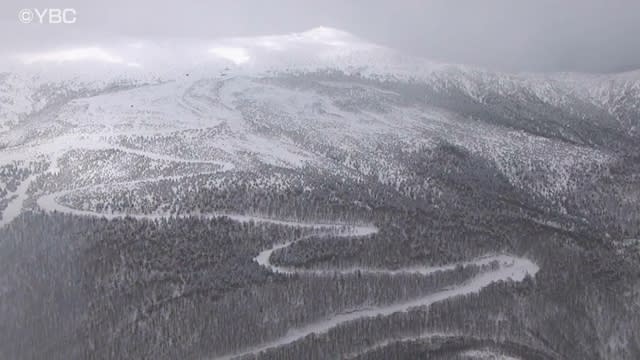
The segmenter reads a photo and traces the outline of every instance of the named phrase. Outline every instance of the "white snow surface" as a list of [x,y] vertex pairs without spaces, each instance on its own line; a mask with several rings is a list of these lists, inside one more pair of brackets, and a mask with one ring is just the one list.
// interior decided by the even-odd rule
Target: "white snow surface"
[[[345,323],[361,319],[374,318],[378,316],[387,316],[399,312],[406,312],[419,307],[424,307],[446,299],[478,292],[492,283],[499,281],[522,281],[527,275],[534,276],[539,269],[537,265],[528,259],[516,257],[504,254],[490,255],[463,263],[432,267],[428,266],[394,270],[359,268],[314,271],[280,267],[272,264],[269,259],[272,252],[290,245],[292,243],[285,243],[261,252],[254,260],[272,271],[289,274],[298,274],[308,276],[330,276],[334,274],[351,274],[358,272],[365,274],[387,274],[395,276],[412,273],[425,275],[439,271],[449,271],[459,265],[465,266],[476,265],[480,266],[489,264],[495,261],[500,265],[497,270],[484,270],[478,275],[461,285],[446,288],[418,298],[383,306],[368,307],[334,315],[317,321],[300,328],[290,329],[285,335],[270,342],[246,349],[237,353],[216,357],[216,359],[229,359],[238,358],[296,342],[312,334],[321,335]],[[343,237],[357,236],[347,232]]]
[[[533,276],[540,268],[530,260],[505,254],[488,255],[471,261],[441,266],[432,266],[408,267],[395,270],[380,269],[363,267],[327,270],[309,270],[278,266],[271,263],[270,259],[272,252],[285,248],[302,239],[276,245],[259,253],[254,259],[255,262],[275,273],[294,274],[306,276],[332,276],[337,274],[346,275],[358,273],[365,275],[371,274],[399,276],[406,274],[418,274],[426,276],[439,271],[450,271],[459,266],[485,266],[495,262],[499,268],[492,270],[485,269],[464,284],[440,290],[422,297],[383,306],[369,307],[338,314],[309,324],[301,328],[291,329],[286,335],[271,342],[235,353],[216,358],[229,359],[257,353],[269,349],[289,344],[302,339],[311,334],[323,334],[340,325],[352,321],[379,316],[387,316],[397,312],[405,312],[418,307],[423,307],[453,297],[474,293],[494,282],[507,280],[521,281],[528,275]],[[161,214],[105,214],[71,208],[58,202],[58,198],[69,191],[44,195],[37,200],[38,206],[47,211],[54,211],[82,216],[95,216],[110,219],[126,217],[141,219],[158,219],[170,216],[180,217],[193,216],[204,218],[227,217],[236,221],[269,223],[277,225],[311,228],[326,234],[332,234],[346,239],[354,237],[369,237],[377,233],[378,229],[372,225],[361,225],[302,222],[239,214],[216,213],[175,215]]]
[[[495,161],[516,186],[520,169],[509,163],[509,157],[540,162],[549,164],[548,181],[560,191],[568,187],[568,171],[578,163],[608,161],[609,154],[585,147],[558,142],[465,119],[435,107],[404,105],[395,92],[360,83],[322,81],[307,88],[268,81],[281,76],[333,69],[367,79],[420,82],[440,88],[455,85],[480,103],[491,93],[517,98],[533,95],[542,102],[563,107],[574,97],[614,115],[623,102],[640,100],[640,72],[611,75],[557,74],[502,74],[466,66],[443,64],[404,55],[336,29],[321,27],[301,33],[253,37],[192,41],[125,41],[108,45],[17,54],[0,66],[0,165],[46,161],[50,168],[44,173],[30,175],[10,197],[9,207],[4,209],[0,229],[21,214],[31,195],[40,209],[84,216],[149,219],[194,216],[209,218],[225,216],[237,221],[249,221],[310,228],[319,233],[329,233],[345,238],[374,236],[378,229],[372,225],[309,223],[251,215],[218,213],[188,214],[140,214],[100,213],[68,207],[60,199],[75,191],[90,191],[105,186],[125,186],[203,174],[198,172],[122,182],[116,168],[98,169],[113,177],[102,185],[78,186],[72,181],[47,194],[37,188],[30,194],[29,187],[40,176],[68,172],[61,163],[64,156],[73,151],[97,152],[111,150],[160,162],[218,166],[216,173],[236,171],[255,162],[294,169],[306,166],[348,168],[347,174],[371,175],[375,169],[382,181],[400,181],[408,170],[392,162],[378,145],[388,142],[400,143],[409,151],[432,145],[443,139]],[[486,269],[466,283],[433,292],[425,296],[396,303],[336,314],[301,327],[271,341],[221,358],[233,358],[296,342],[311,334],[322,334],[347,322],[408,311],[454,297],[476,293],[495,281],[520,281],[538,271],[538,266],[529,259],[503,254],[492,254],[456,265],[407,267],[393,270],[375,268],[303,269],[274,265],[270,260],[272,253],[293,244],[289,241],[259,252],[253,261],[275,273],[317,277],[354,274],[402,276],[408,274],[428,275],[440,271],[450,271],[457,266],[484,265],[497,261],[497,269]],[[345,150],[350,156],[339,165],[303,142]],[[360,94],[366,94],[367,104],[353,110],[339,100],[361,101]],[[157,140],[128,146],[122,143],[133,136]],[[322,86],[344,91],[339,97],[323,92]],[[88,168],[86,178],[90,178],[97,170]],[[170,137],[171,145],[159,140]]]
[[22,182],[20,184],[15,191],[8,194],[7,198],[11,199],[8,204],[6,208],[2,212],[2,217],[0,220],[0,228],[1,228],[12,222],[22,211],[23,205],[28,196],[27,191],[32,181],[34,180],[35,176],[30,176]]
[[[395,270],[380,269],[363,267],[343,269],[324,270],[307,270],[278,266],[271,263],[270,259],[273,252],[287,247],[303,238],[274,246],[261,252],[254,258],[255,262],[275,273],[294,274],[305,276],[332,276],[337,274],[346,275],[360,273],[365,275],[374,274],[385,274],[395,276],[406,274],[418,274],[426,276],[439,271],[450,271],[459,266],[467,266],[471,265],[484,266],[494,263],[498,264],[497,269],[484,269],[477,275],[461,285],[449,287],[421,297],[383,306],[369,307],[333,315],[325,319],[320,319],[301,328],[291,329],[287,334],[268,343],[249,348],[237,353],[226,355],[218,358],[228,359],[256,353],[295,342],[311,334],[323,334],[340,325],[352,321],[380,316],[387,316],[399,312],[405,312],[418,307],[423,307],[453,297],[474,293],[494,282],[507,280],[521,281],[528,275],[533,276],[540,268],[530,260],[505,254],[492,254],[471,261],[441,266],[432,266],[408,267]],[[43,195],[37,199],[37,205],[45,211],[65,213],[83,216],[103,217],[109,219],[127,217],[152,220],[167,217],[180,217],[193,216],[205,218],[227,217],[235,221],[268,223],[279,225],[310,228],[325,234],[330,234],[346,239],[354,237],[370,237],[379,231],[374,225],[363,225],[301,222],[289,220],[282,220],[265,217],[240,214],[212,213],[173,215],[169,214],[138,214],[98,213],[91,211],[74,209],[59,202],[59,198],[79,188]],[[157,181],[164,178],[137,180],[138,182]],[[102,185],[95,185],[82,190],[99,187]]]

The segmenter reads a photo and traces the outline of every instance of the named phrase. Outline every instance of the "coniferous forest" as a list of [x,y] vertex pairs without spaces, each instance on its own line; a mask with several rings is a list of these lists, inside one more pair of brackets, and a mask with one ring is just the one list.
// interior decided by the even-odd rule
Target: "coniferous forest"
[[[640,196],[639,80],[631,75],[608,75],[599,82],[589,77],[518,75],[452,66],[425,73],[419,71],[393,72],[374,67],[387,57],[353,58],[353,64],[254,72],[208,64],[187,73],[151,76],[143,72],[112,78],[98,71],[61,81],[9,72],[0,77],[0,111],[5,129],[0,134],[0,359],[640,359]],[[20,113],[12,101],[19,91],[34,109]],[[595,88],[609,96],[605,103],[591,92]]]

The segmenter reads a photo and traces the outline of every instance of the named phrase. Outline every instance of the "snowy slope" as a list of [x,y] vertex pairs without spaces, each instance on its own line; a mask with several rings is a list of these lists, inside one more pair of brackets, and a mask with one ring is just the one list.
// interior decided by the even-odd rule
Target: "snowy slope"
[[[619,144],[634,143],[640,100],[640,75],[633,73],[611,75],[549,74],[503,74],[465,66],[442,64],[406,56],[332,28],[317,28],[303,33],[207,41],[123,42],[107,47],[92,47],[16,55],[0,77],[0,164],[46,162],[48,168],[27,192],[35,194],[84,186],[94,178],[115,182],[150,173],[129,167],[143,163],[131,155],[162,162],[167,169],[189,162],[230,163],[229,171],[246,169],[263,164],[291,169],[313,167],[355,178],[375,176],[383,183],[399,183],[415,169],[397,154],[433,147],[444,141],[466,149],[494,162],[513,184],[551,198],[571,188],[571,174],[574,169],[610,161],[615,152],[612,139],[620,139]],[[91,160],[108,153],[112,160],[97,170]],[[528,170],[544,168],[533,185],[524,178]],[[74,150],[75,163],[63,159]]]

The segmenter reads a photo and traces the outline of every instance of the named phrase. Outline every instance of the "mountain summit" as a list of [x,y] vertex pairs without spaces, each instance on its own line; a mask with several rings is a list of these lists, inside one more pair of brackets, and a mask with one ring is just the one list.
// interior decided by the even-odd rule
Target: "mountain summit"
[[367,358],[533,358],[636,359],[640,356],[638,297],[640,219],[639,166],[640,77],[637,72],[607,75],[502,73],[461,65],[441,64],[401,54],[335,29],[321,27],[295,34],[207,40],[135,41],[16,54],[0,78],[0,358],[165,358],[256,357],[304,359]]

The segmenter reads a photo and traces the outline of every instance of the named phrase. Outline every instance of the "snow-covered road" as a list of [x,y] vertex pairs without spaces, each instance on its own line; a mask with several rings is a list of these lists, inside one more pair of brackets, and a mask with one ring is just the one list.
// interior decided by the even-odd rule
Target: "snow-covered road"
[[[527,259],[504,254],[487,255],[471,261],[441,266],[408,267],[396,270],[389,270],[361,267],[344,269],[324,270],[312,270],[283,267],[271,263],[270,256],[274,251],[288,247],[295,241],[277,245],[262,252],[253,260],[274,272],[289,274],[298,274],[314,276],[329,276],[337,274],[351,274],[357,272],[363,275],[370,274],[385,274],[397,276],[404,274],[417,274],[426,275],[440,271],[449,271],[454,269],[459,265],[465,266],[474,265],[481,266],[496,262],[499,266],[494,269],[485,269],[470,280],[460,285],[451,287],[420,297],[383,306],[371,307],[334,315],[299,328],[289,330],[285,335],[270,342],[246,349],[239,352],[218,357],[215,359],[231,359],[259,353],[266,350],[293,343],[312,334],[316,335],[326,333],[340,325],[355,320],[380,316],[386,316],[399,312],[405,312],[414,308],[427,306],[446,299],[478,292],[492,283],[504,280],[521,281],[528,275],[533,276],[540,268],[534,263]],[[347,231],[335,232],[345,238],[370,235],[375,228],[353,228],[352,232]],[[336,225],[336,230],[341,229],[341,225]]]
[[[259,353],[262,351],[293,343],[313,334],[323,334],[341,325],[355,320],[380,316],[386,316],[399,312],[405,312],[418,307],[424,307],[446,299],[478,292],[492,283],[505,280],[521,281],[528,275],[534,276],[539,269],[537,265],[528,259],[504,254],[492,254],[469,261],[441,266],[414,266],[391,270],[378,268],[360,267],[315,270],[275,265],[271,261],[271,255],[276,251],[287,247],[304,239],[312,239],[308,236],[300,239],[275,245],[262,251],[254,258],[255,262],[275,273],[294,274],[319,277],[359,273],[363,275],[385,275],[400,276],[408,274],[428,275],[440,271],[451,271],[460,265],[465,266],[475,265],[481,266],[496,262],[497,267],[486,267],[478,274],[464,283],[437,291],[424,296],[382,306],[364,308],[327,317],[308,324],[303,327],[291,329],[283,336],[276,338],[269,342],[250,347],[231,354],[215,357],[221,359],[231,359]],[[100,187],[163,180],[159,178],[138,180],[121,184],[106,184],[48,194],[37,199],[38,206],[46,211],[54,211],[82,216],[93,216],[111,219],[127,217],[139,219],[156,219],[170,217],[185,217],[194,216],[204,218],[212,218],[227,217],[233,220],[243,222],[254,222],[317,229],[316,235],[332,235],[339,238],[348,239],[356,237],[369,237],[377,233],[378,229],[372,225],[359,225],[335,223],[317,223],[275,219],[261,216],[223,213],[175,214],[162,214],[98,213],[93,211],[74,209],[60,202],[60,198],[74,191],[85,191]],[[226,171],[230,166],[222,166]]]

